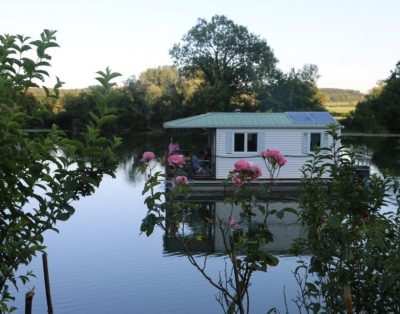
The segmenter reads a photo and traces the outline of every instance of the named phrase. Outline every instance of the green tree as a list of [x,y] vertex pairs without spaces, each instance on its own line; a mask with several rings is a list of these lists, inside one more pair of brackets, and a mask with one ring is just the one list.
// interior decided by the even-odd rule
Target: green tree
[[136,86],[138,90],[143,96],[147,104],[151,110],[151,126],[161,126],[164,121],[178,118],[183,116],[183,109],[184,91],[182,87],[182,81],[178,69],[173,66],[162,66],[155,68],[150,68],[141,73]]
[[[388,197],[393,191],[398,194],[398,183],[390,177],[371,175],[367,181],[358,176],[355,155],[345,147],[340,146],[340,138],[337,134],[337,127],[333,127],[329,132],[333,139],[332,144],[313,155],[303,168],[302,193],[300,200],[301,220],[307,231],[307,239],[299,239],[294,247],[298,254],[300,248],[312,256],[307,267],[303,261],[296,271],[303,268],[314,277],[312,282],[299,281],[303,286],[302,292],[297,301],[300,312],[315,313],[321,311],[321,304],[326,307],[323,312],[344,313],[399,313],[400,285],[400,249],[399,208],[390,213],[382,209],[388,205]],[[328,183],[324,177],[327,172],[331,176]],[[400,205],[399,195],[396,203]],[[320,296],[323,304],[317,300]]]
[[62,99],[63,105],[63,110],[58,113],[55,118],[55,121],[57,125],[64,129],[70,129],[74,130],[78,132],[84,129],[87,124],[88,120],[90,119],[89,112],[93,110],[96,105],[92,94],[93,92],[93,86],[87,91],[83,91],[76,95],[70,93],[63,95]]
[[[90,117],[86,130],[81,135],[81,141],[69,138],[55,127],[50,133],[32,136],[25,131],[24,127],[30,119],[25,107],[29,102],[28,89],[34,87],[40,87],[49,75],[45,69],[50,66],[51,57],[48,53],[48,48],[57,47],[55,31],[45,30],[37,41],[20,35],[8,35],[0,36],[0,136],[1,140],[0,151],[0,312],[13,311],[8,302],[14,298],[9,292],[9,285],[17,286],[19,282],[25,283],[32,274],[20,275],[16,274],[21,264],[28,265],[35,254],[45,249],[43,242],[43,233],[47,230],[55,230],[56,221],[67,220],[75,211],[70,202],[91,194],[100,183],[103,176],[107,174],[113,176],[116,166],[112,150],[118,143],[118,139],[112,139],[102,136],[102,128],[116,118],[108,105],[114,96],[110,91],[113,84],[109,81],[120,74],[109,71],[99,72],[97,79],[103,86],[93,93],[96,106]],[[62,83],[57,79],[57,83],[53,91],[43,87],[48,97],[57,97]],[[33,56],[35,61],[27,56]]]
[[316,85],[316,82],[319,76],[318,73],[318,67],[315,65],[304,65],[302,69],[298,70],[293,69],[288,73],[284,73],[280,72],[276,74],[274,83],[265,91],[259,93],[259,100],[261,108],[264,111],[317,111],[323,110],[321,100],[318,96],[318,89]]
[[233,97],[243,94],[252,94],[258,87],[269,83],[275,75],[277,60],[266,41],[249,32],[247,28],[236,24],[225,16],[215,15],[208,21],[204,19],[199,19],[197,24],[184,36],[181,43],[174,45],[170,52],[176,66],[181,70],[185,77],[193,77],[200,71],[204,78],[203,88],[198,90],[195,96],[201,100],[196,102],[199,104],[206,99],[209,103],[203,103],[202,111],[231,110],[230,104]]
[[371,90],[370,94],[367,95],[365,100],[357,104],[355,112],[344,122],[348,127],[364,131],[375,132],[377,131],[399,133],[400,129],[400,62],[398,62],[388,78],[380,83],[378,87]]
[[117,94],[116,100],[111,104],[116,110],[118,118],[116,126],[117,128],[117,132],[127,132],[131,133],[146,130],[150,127],[150,121],[151,109],[146,102],[143,94],[138,89],[136,79],[130,78],[123,87],[115,91]]

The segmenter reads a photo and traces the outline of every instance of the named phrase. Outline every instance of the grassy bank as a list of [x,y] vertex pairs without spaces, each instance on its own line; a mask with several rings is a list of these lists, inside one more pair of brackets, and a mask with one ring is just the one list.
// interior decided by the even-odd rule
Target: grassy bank
[[335,102],[331,101],[327,103],[324,106],[328,112],[330,112],[336,119],[341,120],[345,118],[351,111],[354,111],[357,103],[357,101],[339,101]]

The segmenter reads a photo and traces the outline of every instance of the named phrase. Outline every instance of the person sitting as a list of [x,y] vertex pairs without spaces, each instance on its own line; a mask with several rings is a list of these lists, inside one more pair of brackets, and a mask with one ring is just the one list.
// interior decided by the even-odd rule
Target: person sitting
[[202,172],[205,167],[207,171],[210,171],[210,163],[211,155],[210,148],[207,144],[202,151],[200,151],[198,156],[194,155],[192,155],[192,165],[195,172],[198,173]]
[[175,155],[179,154],[180,150],[179,144],[177,143],[173,137],[171,137],[170,142],[168,146],[168,156]]

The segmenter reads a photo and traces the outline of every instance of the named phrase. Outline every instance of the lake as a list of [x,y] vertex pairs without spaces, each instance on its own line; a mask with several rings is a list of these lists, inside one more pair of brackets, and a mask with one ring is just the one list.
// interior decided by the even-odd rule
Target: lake
[[[76,212],[67,222],[61,222],[57,226],[61,233],[49,232],[44,235],[47,248],[54,313],[220,313],[221,309],[215,299],[216,291],[187,260],[178,247],[166,239],[162,231],[158,229],[149,237],[140,234],[140,224],[146,212],[141,192],[144,184],[144,177],[136,173],[136,167],[143,150],[153,150],[159,155],[164,153],[168,137],[164,134],[146,134],[125,139],[118,153],[120,161],[115,180],[107,177],[93,195],[82,200],[75,204]],[[271,248],[279,257],[279,266],[270,267],[267,273],[255,273],[250,290],[251,298],[250,313],[266,313],[271,307],[277,307],[281,312],[285,312],[284,299],[284,288],[290,313],[298,310],[291,300],[297,294],[297,286],[291,271],[296,267],[297,258],[285,254],[292,239],[305,233],[292,216],[287,216],[286,220],[273,222],[273,231],[277,237]],[[389,167],[398,177],[400,173],[399,137],[349,137],[344,139],[345,143],[363,147],[371,153],[375,171]],[[27,268],[33,270],[37,277],[25,286],[20,288],[15,304],[19,309],[16,313],[22,313],[24,306],[24,294],[30,288],[35,287],[35,295],[33,303],[33,313],[47,313],[41,259],[40,255]],[[209,273],[217,279],[219,270],[223,268],[224,260],[214,229],[214,240],[207,244],[215,252],[208,259]],[[283,199],[274,199],[273,207],[296,206],[295,198],[290,197]],[[219,199],[203,202],[215,211],[223,212],[223,204]],[[193,145],[193,141],[189,139],[180,147]],[[195,233],[194,225],[188,223],[189,232]],[[200,134],[195,143],[200,143],[204,138]],[[198,248],[199,259],[204,248]]]

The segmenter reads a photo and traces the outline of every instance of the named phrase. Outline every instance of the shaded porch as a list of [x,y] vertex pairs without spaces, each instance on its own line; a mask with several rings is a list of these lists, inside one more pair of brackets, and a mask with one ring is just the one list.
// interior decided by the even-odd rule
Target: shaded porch
[[[167,177],[172,177],[176,175],[185,175],[194,180],[214,180],[216,177],[216,154],[215,129],[207,129],[202,133],[206,133],[206,139],[201,139],[198,137],[181,140],[182,138],[186,136],[185,132],[180,132],[179,136],[174,137],[178,138],[181,146],[178,155],[184,158],[185,163],[182,169],[175,169],[169,166],[166,159],[166,173]],[[207,145],[210,155],[206,159],[202,159],[200,153]],[[187,136],[191,137],[191,133],[187,131]],[[168,160],[168,151],[166,157]]]

